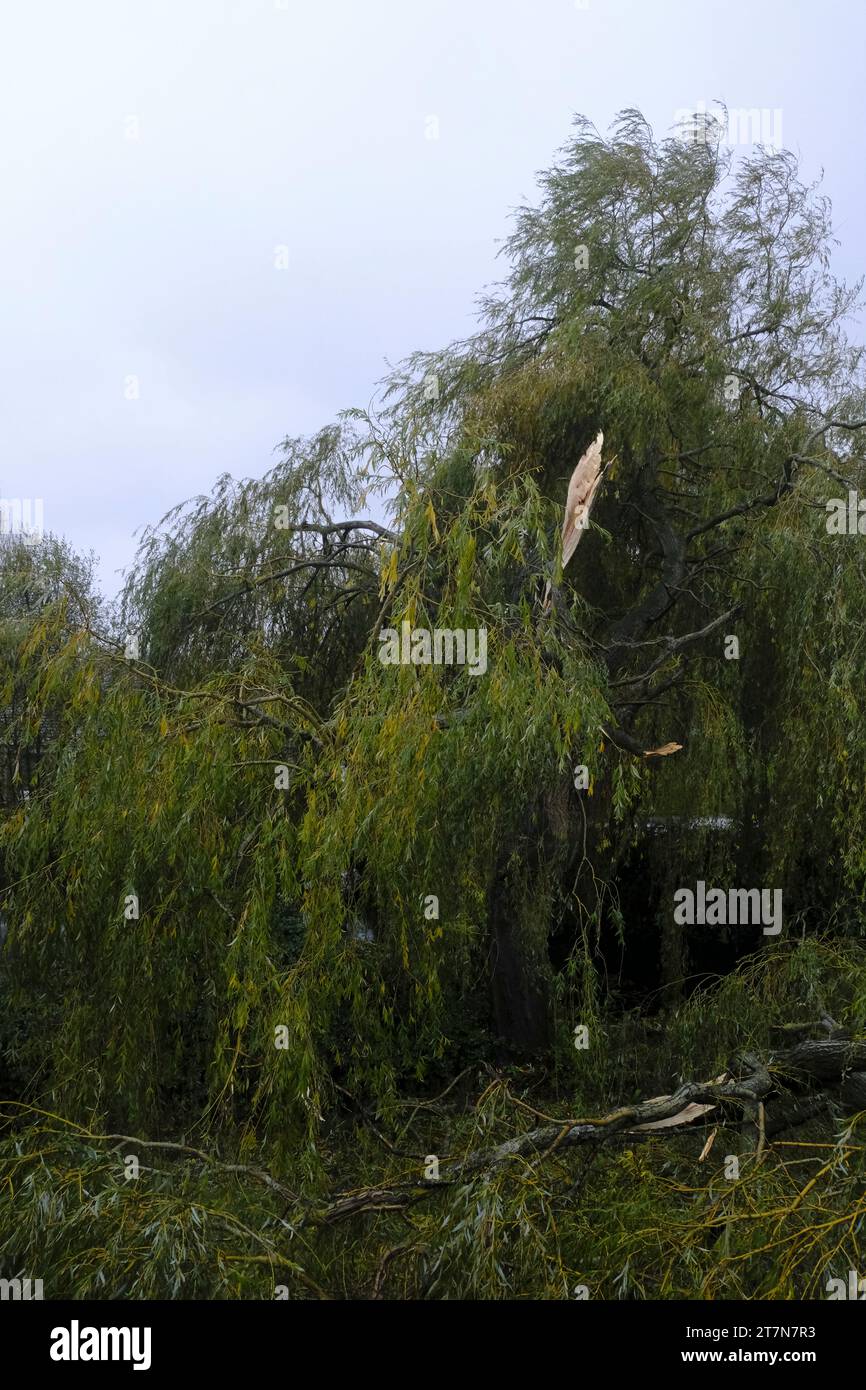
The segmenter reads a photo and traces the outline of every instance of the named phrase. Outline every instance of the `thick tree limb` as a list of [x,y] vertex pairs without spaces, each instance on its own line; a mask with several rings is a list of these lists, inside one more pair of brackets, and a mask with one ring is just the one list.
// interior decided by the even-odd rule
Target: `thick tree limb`
[[[547,1122],[489,1149],[477,1150],[448,1165],[441,1178],[407,1177],[391,1182],[338,1194],[322,1205],[296,1195],[264,1169],[250,1165],[228,1163],[184,1143],[155,1141],[115,1134],[98,1135],[74,1125],[88,1141],[173,1152],[192,1161],[210,1164],[262,1184],[300,1211],[294,1229],[335,1224],[359,1214],[377,1211],[404,1211],[431,1195],[489,1174],[514,1159],[544,1162],[552,1153],[579,1146],[599,1146],[624,1135],[641,1135],[664,1120],[680,1120],[669,1128],[682,1128],[702,1113],[688,1107],[737,1107],[748,1122],[766,1108],[762,1130],[764,1139],[825,1112],[833,1100],[856,1110],[866,1109],[866,1040],[832,1037],[802,1040],[763,1061],[750,1053],[736,1060],[723,1079],[685,1083],[671,1094],[616,1108],[604,1116]],[[797,1084],[817,1083],[817,1088],[796,1096],[785,1089],[783,1080]]]
[[[723,1080],[684,1083],[673,1094],[618,1108],[598,1118],[558,1121],[533,1128],[491,1149],[476,1150],[448,1167],[441,1179],[408,1181],[340,1194],[331,1204],[308,1216],[302,1224],[331,1224],[365,1211],[406,1209],[430,1194],[493,1172],[514,1158],[542,1162],[554,1152],[578,1146],[601,1145],[617,1137],[643,1131],[643,1127],[677,1117],[691,1106],[736,1106],[750,1122],[764,1106],[763,1140],[825,1112],[831,1100],[822,1087],[836,1087],[840,1102],[856,1109],[866,1108],[866,1041],[824,1039],[803,1041],[765,1061],[748,1053],[734,1065],[739,1075]],[[778,1078],[782,1074],[822,1082],[821,1092],[798,1097],[782,1094]],[[694,1113],[683,1118],[681,1128],[693,1120]]]
[[370,519],[354,519],[325,525],[314,523],[295,523],[279,528],[287,531],[312,532],[325,536],[335,533],[346,532],[353,530],[367,530],[382,538],[395,542],[400,539],[398,533]]
[[660,501],[648,492],[641,495],[641,508],[652,522],[662,548],[663,562],[661,579],[640,602],[633,606],[613,627],[610,643],[605,654],[605,661],[610,677],[617,674],[628,657],[632,644],[644,635],[651,625],[663,616],[675,601],[677,591],[687,573],[686,541],[674,528]]

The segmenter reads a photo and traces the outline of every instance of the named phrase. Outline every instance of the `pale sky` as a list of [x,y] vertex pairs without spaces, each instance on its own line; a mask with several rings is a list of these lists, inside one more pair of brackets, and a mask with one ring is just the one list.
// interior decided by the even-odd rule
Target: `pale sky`
[[[823,169],[840,242],[835,271],[854,280],[863,267],[866,10],[855,0],[694,0],[436,0],[138,0],[41,0],[4,7],[0,67],[1,276],[0,496],[43,499],[45,526],[99,556],[102,585],[113,594],[135,551],[134,531],[186,497],[208,490],[220,472],[258,476],[272,465],[279,440],[326,425],[341,407],[367,404],[388,366],[415,348],[434,348],[473,331],[476,295],[503,273],[495,253],[514,206],[535,196],[535,176],[568,138],[573,113],[584,113],[603,131],[624,106],[641,108],[659,135],[669,133],[677,111],[703,103],[781,111],[783,143],[798,153],[809,177]],[[287,247],[288,269],[275,268],[276,247]]]

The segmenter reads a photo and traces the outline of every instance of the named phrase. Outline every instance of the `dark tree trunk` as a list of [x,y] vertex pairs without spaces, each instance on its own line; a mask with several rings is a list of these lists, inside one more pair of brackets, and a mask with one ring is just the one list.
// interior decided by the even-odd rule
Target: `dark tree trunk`
[[547,949],[547,931],[528,930],[524,914],[525,903],[519,887],[513,884],[506,868],[503,864],[492,891],[490,909],[491,939],[491,983],[493,1019],[496,1033],[504,1045],[504,1051],[511,1056],[531,1057],[545,1052],[550,1046],[549,992],[551,971]]

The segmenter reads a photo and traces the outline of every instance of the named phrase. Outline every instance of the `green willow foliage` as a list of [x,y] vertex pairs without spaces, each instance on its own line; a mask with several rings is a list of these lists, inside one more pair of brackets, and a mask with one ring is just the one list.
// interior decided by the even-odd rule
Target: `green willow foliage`
[[[553,778],[586,736],[587,711],[607,711],[587,667],[552,637],[539,649],[528,604],[495,633],[486,680],[456,668],[386,668],[370,651],[328,721],[317,720],[274,655],[264,651],[184,692],[80,630],[56,651],[64,605],[58,603],[31,627],[24,654],[36,672],[29,693],[34,710],[50,701],[62,710],[49,798],[34,797],[6,821],[5,842],[10,878],[10,953],[62,1003],[48,1045],[54,1067],[53,1104],[74,1115],[108,1114],[115,1122],[150,1129],[185,1094],[185,1078],[207,1076],[208,1120],[255,1115],[285,1138],[291,1113],[315,1123],[334,1068],[384,1099],[398,1070],[423,1076],[449,1046],[442,999],[456,1017],[466,977],[485,950],[485,895],[497,844],[541,780]],[[437,545],[438,624],[490,623],[490,609],[471,585],[474,548],[504,516],[489,487],[453,518]],[[273,928],[278,903],[296,904],[304,923],[301,957],[285,969]],[[356,939],[348,917],[344,880],[362,862],[364,912],[376,929],[373,943]],[[405,586],[400,611],[417,623],[428,616],[418,584]],[[426,922],[419,900],[428,890],[440,897],[441,922]],[[292,782],[289,791],[274,789],[274,769],[285,761]],[[435,519],[414,537],[419,555],[430,545]],[[291,1031],[288,1050],[273,1046],[278,1025]],[[124,917],[129,895],[138,897],[139,918]],[[532,491],[517,520],[539,508]],[[545,664],[547,650],[560,657],[560,669]]]
[[[271,1298],[279,1288],[296,1298],[572,1298],[581,1284],[593,1299],[826,1297],[826,1282],[860,1267],[860,1229],[864,1215],[863,1116],[823,1124],[814,1134],[775,1141],[760,1163],[743,1154],[741,1177],[731,1182],[723,1155],[737,1151],[739,1136],[730,1127],[720,1133],[706,1163],[696,1162],[703,1132],[626,1138],[601,1156],[567,1150],[542,1162],[506,1164],[471,1183],[440,1184],[417,1193],[411,1211],[391,1209],[384,1200],[358,1220],[326,1220],[327,1208],[315,1196],[302,1199],[261,1172],[182,1145],[161,1147],[83,1127],[43,1111],[27,1111],[24,1130],[19,1106],[0,1103],[4,1132],[0,1145],[0,1265],[5,1272],[43,1270],[47,1296],[78,1298]],[[767,1047],[774,1025],[824,1006],[862,1028],[866,1015],[862,948],[848,942],[844,949],[809,941],[772,952],[729,975],[712,997],[696,996],[652,1037],[621,1017],[613,1037],[617,1071],[596,1070],[587,1104],[609,1091],[652,1085],[685,1055],[702,1055],[719,1066],[745,1035]],[[434,1152],[453,1159],[514,1136],[527,1122],[526,1100],[516,1093],[521,1077],[486,1072],[482,1093],[451,1087],[449,1104],[406,1101],[393,1128],[394,1144],[386,1151],[378,1127],[337,1120],[328,1133],[328,1163],[351,1192],[374,1175],[380,1189],[420,1171],[420,1155]],[[124,1171],[128,1154],[138,1154],[142,1170],[133,1182]],[[407,1162],[407,1145],[419,1155],[418,1166]]]
[[[28,1092],[74,1123],[159,1134],[211,1132],[313,1169],[343,1093],[392,1117],[406,1087],[450,1076],[467,1057],[504,1047],[566,1060],[563,1085],[584,1086],[586,1063],[566,1047],[573,1024],[604,1013],[599,944],[606,930],[630,939],[621,893],[637,847],[655,887],[700,877],[780,884],[802,922],[859,932],[864,886],[862,561],[856,539],[827,535],[823,501],[865,481],[855,424],[865,412],[861,354],[844,337],[857,295],[831,278],[829,206],[798,180],[793,156],[759,151],[733,168],[718,141],[655,140],[639,114],[626,111],[607,140],[583,121],[505,245],[511,268],[471,341],[413,358],[391,376],[376,411],[351,411],[311,440],[286,440],[277,466],[258,482],[225,479],[146,534],[118,614],[100,611],[68,560],[64,584],[39,607],[3,613],[2,659],[21,704],[14,735],[22,750],[43,736],[26,803],[7,806],[2,835],[8,937],[3,960],[19,1029],[10,1045],[32,1065]],[[383,666],[378,634],[401,625],[488,630],[488,673],[450,666]],[[611,460],[587,534],[564,576],[557,542],[568,476],[599,428]],[[651,817],[728,817],[739,829],[727,839],[706,826],[674,843],[645,835]],[[686,944],[661,942],[668,983],[683,971]],[[684,750],[654,763],[639,754],[672,739]],[[366,521],[367,498],[379,498],[390,524]],[[573,789],[573,769],[588,766],[591,795]],[[724,660],[723,637],[738,634],[742,659]],[[123,655],[128,633],[138,633],[140,657]],[[551,612],[541,607],[548,578],[557,592]]]

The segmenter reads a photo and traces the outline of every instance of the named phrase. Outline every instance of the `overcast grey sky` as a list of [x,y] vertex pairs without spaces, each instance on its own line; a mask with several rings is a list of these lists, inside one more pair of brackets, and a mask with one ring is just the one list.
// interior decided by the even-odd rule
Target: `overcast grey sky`
[[100,555],[103,587],[114,593],[134,553],[133,531],[187,496],[208,490],[219,472],[258,476],[270,466],[280,438],[316,429],[347,404],[367,404],[387,365],[415,348],[432,348],[472,331],[476,293],[502,273],[494,256],[511,208],[534,195],[534,176],[568,137],[573,112],[585,113],[604,131],[618,110],[635,105],[665,134],[680,109],[722,98],[730,107],[781,110],[783,143],[798,153],[809,176],[823,168],[841,245],[835,270],[853,280],[863,267],[866,12],[860,0],[577,0],[112,0],[6,2],[0,51],[2,354],[0,491],[4,497],[44,498],[45,527]]

